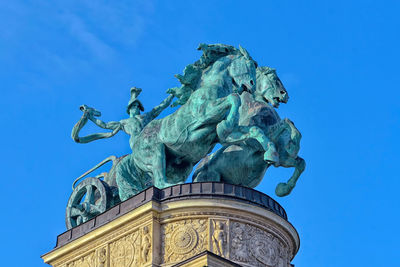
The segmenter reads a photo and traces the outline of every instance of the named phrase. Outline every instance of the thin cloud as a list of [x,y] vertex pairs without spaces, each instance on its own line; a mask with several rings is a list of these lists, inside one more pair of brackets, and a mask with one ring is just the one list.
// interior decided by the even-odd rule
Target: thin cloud
[[139,1],[123,3],[124,2],[106,2],[80,1],[79,4],[60,7],[63,12],[61,17],[68,26],[72,37],[78,40],[92,52],[94,56],[98,57],[103,60],[112,58],[118,55],[121,48],[130,48],[136,44],[145,30],[151,14],[154,10],[152,5],[152,1]]
[[46,76],[61,71],[80,72],[118,62],[139,42],[149,23],[154,12],[153,1],[101,1],[76,0],[56,2],[41,1],[29,2],[16,0],[6,4],[0,1],[0,13],[2,28],[0,32],[0,45],[3,49],[0,53],[1,60],[10,66],[8,70],[15,68],[22,64],[28,69],[39,76]]
[[115,50],[97,35],[93,32],[89,30],[85,22],[81,18],[74,14],[69,13],[62,16],[64,20],[68,26],[70,30],[71,35],[84,45],[87,49],[89,53],[93,54],[96,58],[105,60],[111,58],[117,54]]

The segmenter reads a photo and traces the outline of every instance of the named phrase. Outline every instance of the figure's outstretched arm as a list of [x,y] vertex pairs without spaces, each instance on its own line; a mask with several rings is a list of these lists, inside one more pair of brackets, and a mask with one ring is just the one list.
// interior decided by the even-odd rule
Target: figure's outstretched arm
[[121,123],[116,121],[113,121],[106,123],[99,119],[95,117],[91,116],[89,116],[88,119],[89,119],[98,126],[104,129],[116,130],[114,129],[119,128],[121,128]]
[[[84,105],[79,108],[84,112],[81,118],[73,128],[72,131],[71,136],[74,141],[78,143],[86,143],[100,139],[112,137],[122,128],[122,124],[119,122],[113,122],[105,123],[93,116],[100,116],[101,113],[90,107]],[[87,123],[88,119],[92,120],[98,126],[105,129],[110,129],[114,131],[105,133],[97,133],[89,135],[83,137],[79,137],[79,133],[86,123]]]
[[153,108],[150,112],[152,117],[152,119],[156,118],[163,110],[169,106],[171,102],[174,97],[175,96],[171,94],[165,99],[157,106]]
[[75,124],[72,130],[71,135],[72,138],[75,142],[80,143],[79,133],[80,131],[86,124],[88,120],[88,116],[87,112],[84,112],[82,116],[79,121]]
[[92,134],[82,137],[77,137],[78,140],[74,139],[76,142],[81,143],[88,143],[97,140],[107,138],[109,138],[115,135],[121,128],[120,126],[116,128],[111,132],[103,133],[98,133]]

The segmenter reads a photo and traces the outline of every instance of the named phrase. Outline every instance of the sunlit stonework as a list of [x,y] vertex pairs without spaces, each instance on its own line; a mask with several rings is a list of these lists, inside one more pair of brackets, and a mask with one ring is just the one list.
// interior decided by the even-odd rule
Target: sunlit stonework
[[[296,231],[291,224],[287,222],[284,210],[273,200],[267,196],[252,189],[218,183],[198,183],[192,184],[180,185],[162,190],[150,189],[118,205],[115,210],[105,211],[103,219],[99,217],[73,229],[59,236],[56,249],[42,257],[45,261],[55,267],[100,266],[198,266],[193,262],[207,262],[226,261],[217,266],[251,266],[288,267],[299,247],[299,239]],[[201,254],[208,251],[212,254]]]

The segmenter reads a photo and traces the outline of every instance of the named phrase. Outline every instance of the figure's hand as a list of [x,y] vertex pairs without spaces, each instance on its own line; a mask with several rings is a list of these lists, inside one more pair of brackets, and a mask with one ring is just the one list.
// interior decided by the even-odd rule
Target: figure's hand
[[80,110],[84,112],[84,116],[85,115],[89,117],[97,116],[97,117],[101,116],[101,112],[97,110],[86,105],[81,105],[80,108]]

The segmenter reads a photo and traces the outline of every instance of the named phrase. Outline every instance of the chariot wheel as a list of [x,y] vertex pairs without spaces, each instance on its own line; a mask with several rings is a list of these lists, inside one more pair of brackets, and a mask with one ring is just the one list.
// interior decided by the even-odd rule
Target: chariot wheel
[[110,191],[106,183],[99,179],[94,177],[89,177],[84,180],[79,184],[74,189],[68,201],[66,212],[66,225],[68,230],[83,223],[89,220],[99,214],[103,212],[108,208],[111,198]]

